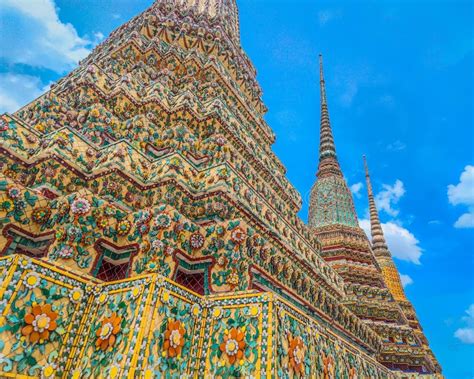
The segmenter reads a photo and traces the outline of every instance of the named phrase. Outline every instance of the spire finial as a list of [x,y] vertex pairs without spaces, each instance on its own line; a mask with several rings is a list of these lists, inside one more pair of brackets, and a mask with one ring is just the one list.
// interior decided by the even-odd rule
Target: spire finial
[[366,156],[363,155],[364,166],[365,170],[366,182],[368,195],[370,216],[371,228],[372,242],[374,254],[376,256],[391,256],[386,243],[378,213],[373,193],[369,172]]
[[329,113],[327,104],[325,83],[323,69],[323,61],[322,54],[319,55],[320,73],[321,119],[320,128],[319,166],[317,175],[318,177],[325,176],[334,175],[342,177],[342,173],[338,164],[334,139],[329,118]]
[[[369,199],[369,201],[371,196],[373,199],[373,193],[370,179],[368,166],[366,156],[364,153],[363,158],[364,165],[366,180],[368,193]],[[374,203],[375,205],[375,200]]]
[[320,82],[321,100],[321,104],[325,104],[327,105],[326,95],[325,84],[323,68],[323,58],[322,54],[319,54],[320,75]]

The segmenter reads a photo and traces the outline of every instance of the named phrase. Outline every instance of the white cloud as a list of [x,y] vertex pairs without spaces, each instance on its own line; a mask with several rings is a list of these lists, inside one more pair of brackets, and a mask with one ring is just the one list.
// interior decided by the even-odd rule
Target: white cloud
[[457,221],[455,222],[454,227],[459,228],[474,228],[474,208],[469,208],[469,212],[465,213],[459,217]]
[[461,319],[466,323],[466,326],[462,328],[458,328],[453,335],[462,342],[466,344],[474,344],[474,304],[471,304],[469,308],[465,311],[467,315]]
[[350,186],[350,189],[353,194],[358,198],[362,197],[361,196],[361,193],[360,193],[363,186],[362,182],[358,182]]
[[359,225],[364,231],[369,239],[371,240],[371,227],[370,220],[368,219],[359,219]]
[[1,50],[1,57],[9,64],[26,64],[32,66],[50,69],[57,72],[63,72],[75,66],[79,60],[87,56],[93,43],[86,38],[81,38],[71,23],[63,23],[59,18],[54,0],[2,0],[2,21],[0,25],[0,45],[9,47]]
[[449,203],[453,205],[462,205],[467,206],[468,211],[460,216],[454,225],[457,228],[474,228],[474,166],[470,165],[467,165],[461,175],[459,183],[456,185],[450,184],[447,191]]
[[[419,240],[397,219],[393,219],[385,223],[381,223],[385,239],[393,257],[416,264],[420,264],[420,260],[423,250],[419,245]],[[383,184],[383,190],[378,193],[375,197],[376,204],[379,210],[383,210],[388,214],[394,217],[399,214],[399,210],[393,208],[405,193],[403,182],[397,179],[393,185]],[[367,236],[371,236],[370,227],[370,219],[361,219],[359,223],[362,229],[366,232]]]
[[407,229],[393,222],[382,223],[382,228],[388,245],[393,256],[401,260],[408,261],[416,264],[420,264],[419,260],[422,254],[422,250],[416,237]]
[[400,277],[402,285],[404,288],[409,285],[412,284],[413,284],[413,279],[408,275],[404,274],[400,274]]
[[456,185],[448,185],[448,194],[449,202],[453,205],[463,204],[468,205],[474,205],[474,166],[467,165],[464,170],[460,177],[460,182]]
[[380,104],[386,108],[389,109],[394,109],[394,108],[396,104],[395,99],[392,95],[388,94],[383,94],[379,99],[379,104]]
[[387,80],[383,75],[379,74],[372,69],[372,67],[366,64],[351,64],[350,66],[346,65],[339,65],[335,67],[335,72],[334,83],[340,92],[339,98],[340,102],[343,106],[348,107],[352,105],[353,101],[358,93],[360,88],[379,86],[387,82]]
[[386,148],[388,151],[395,152],[401,151],[405,149],[406,148],[406,144],[399,140],[396,140],[395,142],[388,144]]
[[[416,264],[420,264],[420,258],[423,252],[422,248],[418,244],[420,243],[413,234],[407,229],[393,222],[389,222],[381,224],[387,244],[393,256],[393,257]],[[362,219],[358,222],[360,226],[370,238],[371,234],[370,227],[370,220],[366,219]]]
[[17,110],[22,106],[28,103],[46,91],[45,87],[41,82],[39,78],[34,76],[6,73],[2,73],[0,76],[0,114],[6,112],[13,112]]
[[463,343],[470,344],[474,344],[474,328],[460,328],[455,331],[455,337],[462,341]]
[[338,10],[322,10],[318,12],[318,20],[320,27],[324,26],[329,22],[340,17],[342,13]]
[[350,106],[359,89],[359,82],[355,78],[353,79],[347,79],[346,83],[345,84],[345,90],[343,94],[342,94],[340,98],[341,102],[344,106]]
[[375,198],[376,203],[379,210],[384,211],[391,216],[398,216],[399,210],[394,208],[394,205],[396,205],[401,197],[405,194],[404,184],[401,180],[397,179],[393,186],[387,184],[383,184],[383,190],[378,193]]
[[94,38],[96,43],[100,43],[105,37],[103,33],[101,32],[96,32],[92,35],[94,35]]

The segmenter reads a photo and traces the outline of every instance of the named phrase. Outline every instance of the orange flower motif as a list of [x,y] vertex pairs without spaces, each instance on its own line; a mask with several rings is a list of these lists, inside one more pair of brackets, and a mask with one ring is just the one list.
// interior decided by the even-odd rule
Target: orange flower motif
[[244,339],[245,333],[241,330],[237,328],[233,328],[224,336],[223,341],[220,345],[221,352],[226,354],[228,358],[230,364],[234,364],[238,360],[242,359],[246,346]]
[[96,335],[98,337],[96,343],[96,347],[100,347],[101,350],[105,351],[108,347],[112,347],[116,341],[116,336],[120,331],[122,318],[115,313],[117,312],[113,312],[111,316],[103,319],[101,327],[97,330]]
[[185,342],[185,338],[184,337],[185,333],[185,329],[183,324],[179,321],[175,321],[171,319],[167,321],[168,323],[167,329],[164,334],[165,341],[163,346],[164,350],[168,357],[174,358],[173,357],[181,355],[182,348]]
[[231,234],[231,240],[234,244],[239,245],[245,240],[246,236],[246,235],[243,229],[239,227],[233,230]]
[[290,364],[293,369],[296,373],[302,374],[304,371],[305,345],[300,337],[293,338],[290,334],[289,339],[289,354]]
[[28,338],[31,343],[35,343],[39,341],[41,343],[48,339],[50,335],[50,332],[54,331],[57,327],[56,321],[58,314],[53,311],[50,304],[43,305],[33,305],[31,313],[26,313],[24,320],[26,324],[22,329],[21,334]]
[[324,376],[324,379],[330,379],[334,377],[334,360],[331,355],[326,356],[323,351]]

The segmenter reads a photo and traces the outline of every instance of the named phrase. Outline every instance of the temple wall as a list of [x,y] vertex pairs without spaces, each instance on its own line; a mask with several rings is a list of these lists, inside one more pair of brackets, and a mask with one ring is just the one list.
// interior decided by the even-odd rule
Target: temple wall
[[0,259],[0,313],[0,376],[7,378],[103,378],[216,377],[271,377],[286,378],[301,377],[324,378],[388,378],[394,375],[362,351],[273,293],[247,292],[225,296],[199,296],[157,274],[149,274],[115,282],[100,283],[76,276],[52,264],[19,255],[13,255]]

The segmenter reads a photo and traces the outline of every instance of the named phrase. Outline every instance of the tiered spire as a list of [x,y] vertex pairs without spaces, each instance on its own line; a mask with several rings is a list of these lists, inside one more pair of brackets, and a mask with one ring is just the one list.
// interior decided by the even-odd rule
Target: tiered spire
[[323,70],[323,59],[321,54],[319,55],[320,73],[320,85],[321,107],[320,137],[319,158],[319,164],[317,176],[320,177],[332,174],[342,177],[342,173],[338,162],[337,157],[333,134],[330,123],[326,94],[324,75]]
[[335,143],[330,123],[326,95],[322,56],[320,54],[320,80],[321,102],[320,142],[319,153],[319,163],[317,175],[317,179],[311,191],[308,222],[311,227],[320,227],[334,225],[338,224],[353,227],[358,227],[357,214],[356,216],[352,195],[345,181],[337,159]]
[[369,204],[371,226],[372,244],[372,250],[379,266],[381,268],[384,280],[392,295],[397,301],[406,301],[406,299],[399,273],[393,260],[385,239],[375,202],[366,158],[364,154],[363,158],[365,170]]
[[373,252],[376,257],[392,257],[389,251],[386,243],[378,213],[376,206],[371,183],[367,162],[365,155],[363,157],[364,163],[369,204],[370,218],[371,225],[372,245]]

